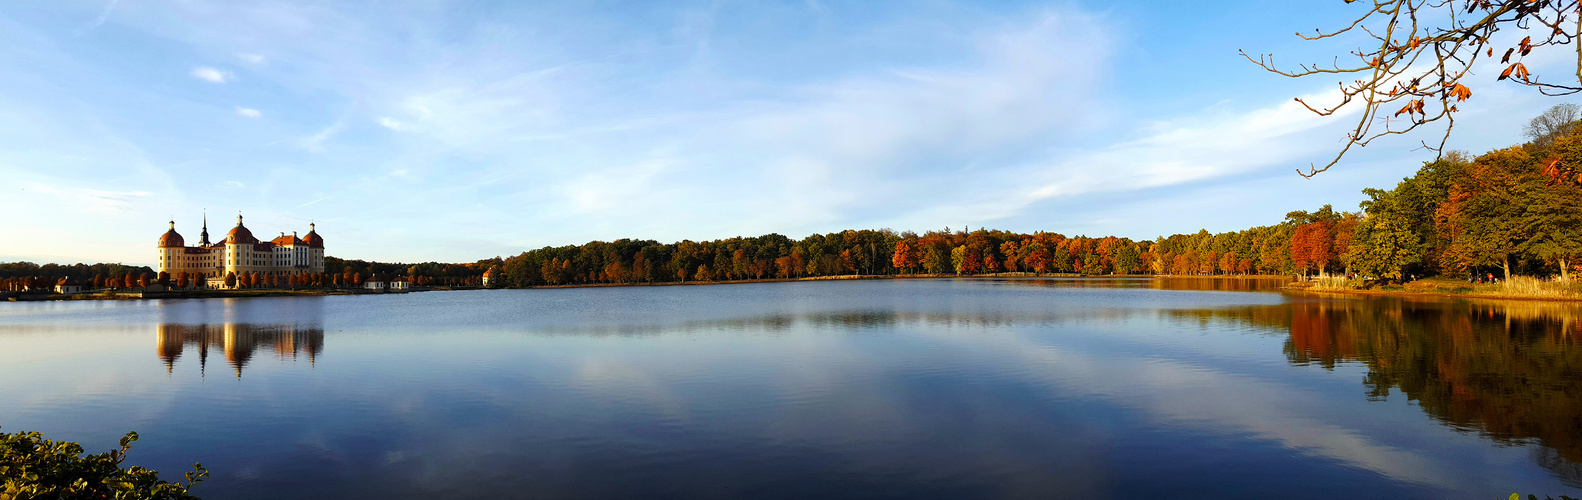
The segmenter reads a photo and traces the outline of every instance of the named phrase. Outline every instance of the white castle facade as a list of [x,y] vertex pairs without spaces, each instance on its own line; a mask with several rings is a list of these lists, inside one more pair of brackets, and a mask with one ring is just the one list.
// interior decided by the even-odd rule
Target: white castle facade
[[198,245],[186,246],[183,237],[175,231],[174,221],[170,221],[170,229],[160,237],[158,270],[173,277],[185,272],[190,276],[206,278],[211,285],[216,280],[222,280],[228,274],[256,273],[281,277],[306,273],[311,274],[324,273],[324,241],[316,232],[315,224],[311,224],[308,232],[303,238],[284,234],[270,241],[260,241],[242,224],[242,216],[238,215],[237,224],[221,242],[210,243],[205,220]]

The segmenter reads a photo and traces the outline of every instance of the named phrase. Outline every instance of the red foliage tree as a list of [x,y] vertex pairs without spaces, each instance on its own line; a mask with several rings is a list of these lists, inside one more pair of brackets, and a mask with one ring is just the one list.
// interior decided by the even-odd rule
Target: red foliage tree
[[896,243],[892,261],[892,266],[907,273],[911,273],[919,266],[921,257],[919,253],[911,240],[903,239]]
[[1335,259],[1330,223],[1323,221],[1305,224],[1298,227],[1292,236],[1291,245],[1291,259],[1294,265],[1305,273],[1308,269],[1316,269],[1321,273],[1326,272],[1328,264]]

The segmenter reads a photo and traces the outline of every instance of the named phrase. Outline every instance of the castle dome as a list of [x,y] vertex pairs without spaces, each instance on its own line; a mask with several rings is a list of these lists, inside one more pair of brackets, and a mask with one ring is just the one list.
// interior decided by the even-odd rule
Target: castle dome
[[170,229],[160,237],[159,243],[159,247],[163,248],[170,247],[184,247],[184,238],[174,230],[174,222],[170,221]]
[[323,249],[324,245],[323,238],[317,234],[315,224],[310,224],[310,230],[308,234],[303,237],[301,241],[307,244],[310,248]]
[[238,224],[227,235],[226,243],[238,245],[245,244],[257,244],[259,242],[243,224],[241,214],[238,217]]

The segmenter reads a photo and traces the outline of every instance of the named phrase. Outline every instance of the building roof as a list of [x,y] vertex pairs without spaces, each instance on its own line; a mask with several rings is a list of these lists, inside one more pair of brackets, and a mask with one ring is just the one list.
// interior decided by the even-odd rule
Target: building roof
[[316,233],[316,224],[310,223],[310,230],[306,236],[301,240],[311,248],[320,249],[324,248],[323,238]]
[[271,243],[277,246],[286,246],[303,245],[305,241],[294,235],[287,236],[282,233],[282,235],[272,240]]
[[242,224],[242,216],[238,214],[238,221],[237,226],[230,230],[226,239],[226,244],[256,244],[260,241]]
[[163,248],[166,247],[184,247],[184,240],[182,236],[174,230],[174,222],[171,220],[169,230],[160,237],[159,246]]

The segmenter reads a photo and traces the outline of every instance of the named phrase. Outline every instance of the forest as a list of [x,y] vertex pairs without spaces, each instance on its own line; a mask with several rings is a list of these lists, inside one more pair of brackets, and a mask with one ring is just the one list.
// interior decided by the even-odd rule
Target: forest
[[[493,270],[490,286],[505,287],[736,281],[844,276],[1047,274],[1112,275],[1355,275],[1357,284],[1398,283],[1433,275],[1460,279],[1478,275],[1557,277],[1566,282],[1582,250],[1582,134],[1575,125],[1582,116],[1576,105],[1563,104],[1532,120],[1526,131],[1529,142],[1475,156],[1462,152],[1448,152],[1390,189],[1364,189],[1367,198],[1356,211],[1338,211],[1327,205],[1312,211],[1293,211],[1276,224],[1214,234],[1203,230],[1140,241],[1114,236],[1068,236],[1054,232],[1018,233],[986,229],[944,229],[920,234],[888,230],[848,230],[793,239],[781,234],[673,243],[628,239],[544,248],[468,263],[387,263],[326,257],[325,278],[291,286],[348,286],[374,276],[411,278],[417,286],[477,286],[486,271]],[[0,264],[0,280],[33,277],[40,284],[63,278],[81,282],[151,274],[152,269],[111,264],[62,266],[21,263]]]
[[1582,248],[1582,132],[1577,131],[1578,107],[1565,103],[1532,120],[1525,132],[1530,142],[1476,156],[1456,151],[1427,163],[1392,189],[1364,189],[1367,198],[1356,211],[1337,211],[1327,205],[1313,211],[1293,211],[1277,224],[1215,234],[1203,230],[1142,241],[1116,237],[1067,236],[1051,232],[1023,234],[985,229],[915,233],[886,230],[850,230],[793,240],[781,235],[668,244],[645,240],[597,241],[578,246],[546,247],[506,258],[499,264],[500,284],[514,287],[600,283],[637,283],[779,279],[845,275],[969,275],[1027,273],[1203,275],[1250,274],[1287,275],[1355,274],[1365,282],[1401,282],[1428,276],[1467,277],[1477,274],[1556,276],[1567,282]]

